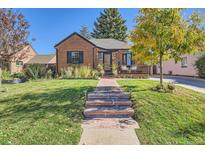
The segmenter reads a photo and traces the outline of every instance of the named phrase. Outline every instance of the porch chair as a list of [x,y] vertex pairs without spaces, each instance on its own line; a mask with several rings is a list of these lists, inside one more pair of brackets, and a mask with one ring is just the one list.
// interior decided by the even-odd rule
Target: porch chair
[[133,65],[130,67],[131,73],[137,73],[137,66],[136,65]]
[[120,70],[121,73],[128,73],[129,69],[126,65],[121,65]]

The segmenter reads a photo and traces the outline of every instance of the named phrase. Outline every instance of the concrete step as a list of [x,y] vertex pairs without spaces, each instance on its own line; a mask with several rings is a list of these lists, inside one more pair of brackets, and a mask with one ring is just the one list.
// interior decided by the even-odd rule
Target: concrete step
[[138,129],[139,127],[138,123],[132,118],[130,117],[126,118],[85,118],[83,121],[83,125],[82,123],[83,128],[131,128]]
[[95,101],[86,101],[86,107],[92,107],[107,106],[131,106],[132,104],[132,102],[130,101],[113,101],[107,100],[109,101],[103,100],[97,100]]
[[125,100],[130,98],[130,95],[129,94],[117,93],[99,93],[97,94],[93,93],[89,93],[91,94],[88,94],[88,100],[104,99],[108,100],[109,98],[109,100],[116,99],[120,100],[121,99]]
[[84,116],[87,118],[94,118],[111,117],[129,117],[133,116],[134,112],[134,110],[132,108],[128,107],[121,106],[119,107],[100,107],[88,108],[84,110]]

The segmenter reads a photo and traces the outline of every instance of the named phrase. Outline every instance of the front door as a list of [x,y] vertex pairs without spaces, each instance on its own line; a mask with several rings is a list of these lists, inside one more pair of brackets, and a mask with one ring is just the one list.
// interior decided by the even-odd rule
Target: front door
[[112,57],[111,53],[105,53],[103,54],[103,58],[104,70],[107,71],[111,71],[112,67],[111,64],[112,66]]

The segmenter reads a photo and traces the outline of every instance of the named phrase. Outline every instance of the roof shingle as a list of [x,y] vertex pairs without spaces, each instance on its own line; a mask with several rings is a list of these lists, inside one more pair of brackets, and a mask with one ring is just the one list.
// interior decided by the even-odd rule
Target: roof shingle
[[35,56],[26,63],[28,64],[52,64],[50,61],[57,55],[53,54],[50,54],[52,55],[37,55]]
[[98,47],[106,49],[112,49],[110,50],[115,49],[130,49],[130,48],[129,44],[126,43],[122,41],[119,41],[115,39],[111,39],[107,38],[109,39],[90,39],[90,41]]

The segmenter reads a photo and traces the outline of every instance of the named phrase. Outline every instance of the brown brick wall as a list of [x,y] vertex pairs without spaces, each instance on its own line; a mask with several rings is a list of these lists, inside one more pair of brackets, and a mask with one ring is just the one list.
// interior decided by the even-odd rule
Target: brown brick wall
[[58,54],[56,58],[57,58],[57,67],[58,73],[62,70],[60,69],[66,68],[72,64],[67,64],[67,51],[82,51],[84,52],[83,56],[84,55],[83,59],[84,65],[86,65],[92,67],[93,67],[93,50],[94,46],[88,42],[77,35],[73,35],[73,36],[66,40],[56,47],[57,51],[57,55]]

